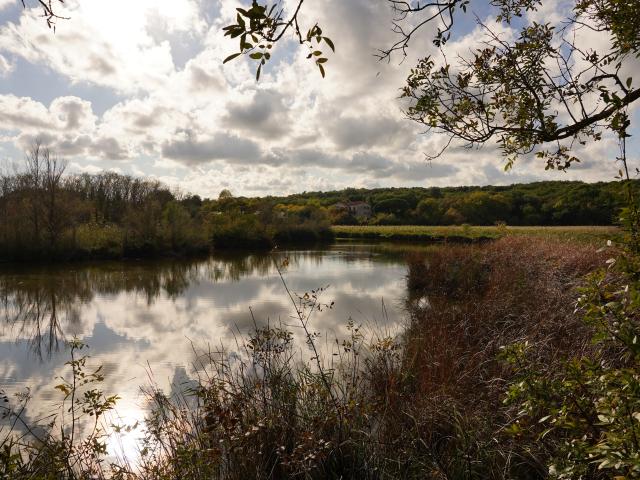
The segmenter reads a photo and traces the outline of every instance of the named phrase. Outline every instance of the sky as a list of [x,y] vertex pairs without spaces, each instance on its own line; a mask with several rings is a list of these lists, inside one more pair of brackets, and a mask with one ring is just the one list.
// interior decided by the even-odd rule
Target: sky
[[[235,8],[251,2],[239,0],[68,0],[54,32],[48,28],[38,8],[23,9],[20,0],[0,0],[0,169],[9,170],[20,164],[29,145],[37,138],[68,162],[68,172],[99,172],[105,170],[158,179],[180,191],[214,198],[224,188],[236,195],[259,196],[354,187],[437,186],[508,184],[540,180],[612,180],[619,168],[616,164],[617,144],[610,138],[579,149],[580,165],[567,172],[545,171],[543,162],[523,157],[510,172],[503,172],[504,161],[493,144],[469,151],[456,143],[441,157],[428,162],[427,156],[438,152],[448,139],[440,135],[425,133],[423,128],[405,118],[399,96],[406,77],[418,58],[434,52],[428,31],[414,41],[408,57],[380,63],[373,54],[395,41],[391,26],[393,14],[384,0],[317,0],[305,3],[302,20],[305,29],[317,22],[336,45],[336,53],[330,55],[325,79],[306,57],[306,48],[298,48],[293,40],[279,43],[259,82],[255,81],[254,64],[244,57],[223,65],[222,60],[237,50],[237,42],[223,36],[222,27],[234,22]],[[464,53],[483,36],[473,17],[485,19],[492,14],[483,1],[479,0],[460,24],[448,49]],[[562,2],[546,2],[552,8],[534,14],[547,20],[557,15]],[[630,148],[632,166],[637,158],[635,139]]]

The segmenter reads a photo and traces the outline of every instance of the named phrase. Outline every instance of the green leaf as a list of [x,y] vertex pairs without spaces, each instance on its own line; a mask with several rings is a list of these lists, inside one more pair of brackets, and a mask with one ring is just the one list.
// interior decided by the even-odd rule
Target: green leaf
[[260,81],[259,80],[260,77],[262,64],[260,65],[259,65],[257,70],[256,73],[256,81]]
[[259,52],[255,52],[251,54],[250,53],[250,58],[257,60],[262,58],[263,57],[263,53]]
[[316,62],[318,64],[325,63],[329,60],[326,58],[318,58]]
[[229,56],[224,59],[223,64],[228,62],[241,55],[241,52],[237,53],[236,53]]
[[318,67],[323,78],[325,77],[325,70],[321,64],[318,64]]
[[323,37],[323,39],[331,49],[335,54],[335,47],[331,39],[327,37]]

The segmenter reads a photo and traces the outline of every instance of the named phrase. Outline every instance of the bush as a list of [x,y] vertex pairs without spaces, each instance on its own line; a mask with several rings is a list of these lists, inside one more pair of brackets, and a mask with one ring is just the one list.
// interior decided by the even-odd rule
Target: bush
[[115,225],[109,224],[102,225],[94,223],[80,225],[76,228],[74,241],[75,247],[79,252],[79,256],[83,257],[116,258],[122,256],[124,250],[123,233],[121,228]]
[[104,478],[108,475],[114,480],[127,478],[113,473],[104,465],[107,452],[107,428],[103,423],[105,414],[113,409],[118,399],[115,395],[105,396],[99,387],[104,379],[101,366],[94,370],[87,366],[88,356],[78,355],[86,346],[75,339],[69,344],[71,359],[65,364],[69,371],[55,387],[57,394],[61,396],[57,412],[46,417],[47,421],[37,425],[28,425],[22,415],[30,399],[28,393],[17,397],[18,405],[14,405],[7,395],[0,389],[0,420],[8,419],[8,428],[0,439],[0,478],[16,480],[36,478],[41,479],[67,479]]
[[532,353],[538,345],[518,342],[505,350],[505,357],[512,365],[515,376],[508,389],[508,402],[513,408],[515,421],[509,426],[512,432],[544,453],[551,477],[562,479],[584,478],[597,479],[620,478],[638,478],[640,474],[640,347],[638,341],[640,331],[640,261],[635,255],[628,253],[609,262],[609,268],[591,274],[578,303],[578,309],[592,332],[593,348],[568,353],[564,362],[551,370]]
[[328,226],[321,226],[309,223],[298,225],[288,225],[281,227],[276,227],[273,237],[275,244],[297,244],[325,242],[333,239],[333,233]]
[[272,240],[268,234],[265,227],[255,215],[248,214],[232,215],[221,215],[212,216],[209,222],[210,236],[212,245],[216,248],[252,248],[267,249],[273,246]]

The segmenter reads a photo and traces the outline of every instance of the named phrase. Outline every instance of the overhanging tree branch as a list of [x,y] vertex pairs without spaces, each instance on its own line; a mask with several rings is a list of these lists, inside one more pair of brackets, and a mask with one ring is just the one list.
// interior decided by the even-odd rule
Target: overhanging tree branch
[[[565,18],[556,24],[535,22],[529,14],[550,3],[557,7],[555,0],[489,0],[495,11],[494,20],[517,35],[504,39],[478,20],[488,37],[469,59],[460,58],[451,63],[446,56],[446,46],[458,18],[474,5],[487,5],[476,0],[426,0],[419,2],[404,0],[387,0],[395,14],[391,29],[400,36],[390,47],[379,50],[376,56],[389,61],[398,52],[404,60],[411,42],[420,32],[429,35],[442,54],[442,59],[423,58],[410,73],[402,95],[412,103],[406,110],[407,116],[431,129],[465,141],[469,147],[493,141],[501,147],[509,167],[517,156],[534,151],[547,161],[547,167],[565,169],[578,159],[568,152],[575,142],[584,144],[587,139],[600,140],[605,129],[623,137],[629,124],[626,109],[640,97],[640,92],[632,80],[620,77],[625,65],[640,54],[640,0],[576,0],[564,7]],[[225,28],[226,35],[240,38],[240,51],[226,59],[231,60],[244,52],[260,63],[258,70],[270,56],[267,52],[254,52],[255,44],[247,43],[248,37],[269,41],[268,49],[294,26],[301,43],[326,41],[333,50],[333,43],[321,35],[321,29],[316,25],[305,38],[300,35],[298,26],[304,1],[297,1],[292,15],[286,20],[282,9],[268,10],[266,5],[254,0],[251,10],[262,16],[248,27],[241,16],[247,13],[239,8],[238,23]],[[585,30],[603,36],[596,50],[585,48],[577,38]],[[314,58],[323,75],[325,58],[312,49],[309,58]],[[571,140],[570,145],[564,145],[563,140]]]

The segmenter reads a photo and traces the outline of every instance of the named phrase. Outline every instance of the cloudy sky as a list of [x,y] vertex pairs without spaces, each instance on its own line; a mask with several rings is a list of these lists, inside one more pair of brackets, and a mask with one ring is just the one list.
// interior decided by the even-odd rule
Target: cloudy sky
[[[545,172],[542,163],[524,159],[507,175],[498,151],[490,147],[472,151],[455,146],[442,157],[430,163],[424,158],[442,148],[445,138],[424,134],[418,126],[403,118],[398,92],[416,58],[432,52],[429,35],[417,39],[406,62],[378,63],[373,53],[394,41],[390,26],[392,14],[384,0],[317,0],[305,3],[304,27],[319,23],[338,49],[328,62],[325,80],[305,57],[307,52],[288,41],[277,46],[273,59],[256,83],[252,64],[242,59],[222,65],[222,60],[237,48],[236,42],[223,37],[221,28],[233,21],[236,7],[248,0],[67,0],[63,13],[70,19],[58,22],[55,33],[48,29],[38,9],[23,9],[19,0],[0,0],[0,167],[9,168],[21,160],[28,145],[38,137],[68,162],[70,172],[98,172],[104,169],[157,178],[184,191],[212,197],[225,187],[235,194],[260,195],[357,187],[504,184],[542,179],[611,180],[616,173],[617,144],[606,139],[579,152],[583,163],[569,173]],[[465,50],[482,36],[471,15],[460,26],[452,49]],[[477,2],[474,13],[483,20],[491,12]],[[546,19],[555,12],[542,12]]]

